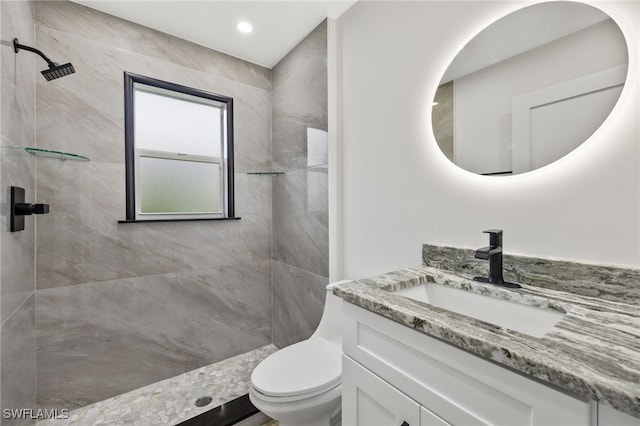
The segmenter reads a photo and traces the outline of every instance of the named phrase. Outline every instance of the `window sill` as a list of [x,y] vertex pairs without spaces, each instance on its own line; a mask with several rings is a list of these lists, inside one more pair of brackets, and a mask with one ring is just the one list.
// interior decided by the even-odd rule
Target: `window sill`
[[239,217],[227,217],[223,218],[195,218],[187,219],[189,218],[177,219],[156,219],[122,220],[118,220],[118,224],[127,223],[139,223],[162,222],[174,222],[197,221],[221,221],[238,220],[242,219]]

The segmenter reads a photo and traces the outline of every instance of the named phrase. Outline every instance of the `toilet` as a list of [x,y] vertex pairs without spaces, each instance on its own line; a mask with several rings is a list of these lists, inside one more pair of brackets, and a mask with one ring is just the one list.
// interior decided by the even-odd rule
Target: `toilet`
[[261,362],[254,370],[251,376],[250,399],[254,406],[267,415],[279,422],[280,426],[329,426],[332,419],[341,412],[341,357],[342,353],[341,334],[341,309],[340,298],[332,294],[332,290],[335,285],[349,281],[340,281],[327,285],[323,315],[317,329],[310,338],[277,351]]

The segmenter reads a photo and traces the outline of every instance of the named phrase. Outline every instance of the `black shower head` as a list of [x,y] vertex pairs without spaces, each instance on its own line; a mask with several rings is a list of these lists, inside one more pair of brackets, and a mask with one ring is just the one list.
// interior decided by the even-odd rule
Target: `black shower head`
[[50,81],[70,74],[75,73],[74,66],[70,63],[66,63],[68,64],[58,65],[50,68],[46,70],[41,71],[42,74],[47,81]]
[[17,38],[13,38],[13,45],[15,53],[18,53],[21,49],[33,52],[41,56],[47,63],[50,68],[41,72],[47,81],[50,81],[70,74],[75,73],[74,66],[70,63],[60,65],[52,61],[45,55],[39,50],[32,47],[20,44],[19,43]]

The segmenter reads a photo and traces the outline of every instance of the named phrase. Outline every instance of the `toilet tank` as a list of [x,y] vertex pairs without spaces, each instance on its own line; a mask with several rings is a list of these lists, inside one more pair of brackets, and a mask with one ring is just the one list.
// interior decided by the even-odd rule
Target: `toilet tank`
[[326,293],[324,309],[321,320],[316,330],[311,337],[321,337],[337,344],[341,346],[342,326],[342,310],[341,299],[333,294],[332,288],[339,284],[353,281],[351,280],[343,280],[328,284],[326,287]]

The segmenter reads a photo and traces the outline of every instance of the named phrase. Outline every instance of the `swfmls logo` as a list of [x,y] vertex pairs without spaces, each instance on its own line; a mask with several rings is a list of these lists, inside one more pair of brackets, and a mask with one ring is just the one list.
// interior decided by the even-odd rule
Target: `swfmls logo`
[[69,409],[34,409],[26,408],[11,409],[7,408],[2,410],[2,415],[4,419],[29,419],[34,420],[57,419],[69,419]]

